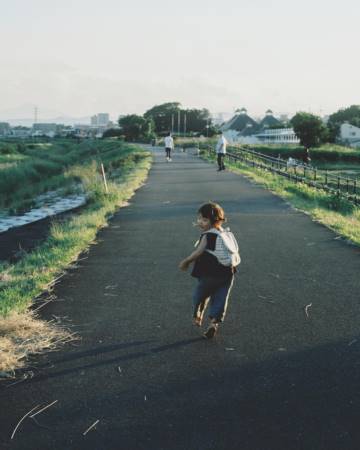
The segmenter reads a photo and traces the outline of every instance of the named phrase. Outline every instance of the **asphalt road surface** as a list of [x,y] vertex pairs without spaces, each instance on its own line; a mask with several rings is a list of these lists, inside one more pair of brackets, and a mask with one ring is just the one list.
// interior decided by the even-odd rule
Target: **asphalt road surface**
[[[57,352],[35,358],[32,364],[33,378],[15,385],[5,382],[0,383],[0,450],[283,450],[360,449],[360,304],[360,265],[359,250],[259,186],[238,175],[226,171],[218,173],[215,166],[189,154],[175,152],[172,163],[166,162],[162,151],[158,151],[147,182],[99,234],[97,243],[56,287],[57,300],[42,309],[45,318],[61,317],[79,333],[82,340]],[[226,320],[214,341],[206,341],[191,324],[191,292],[197,281],[177,269],[179,261],[192,251],[198,232],[192,225],[199,205],[211,199],[220,202],[228,216],[229,225],[239,240],[243,262],[237,275]],[[24,419],[11,441],[10,436],[20,418],[38,404],[44,405],[59,401],[32,419]]]

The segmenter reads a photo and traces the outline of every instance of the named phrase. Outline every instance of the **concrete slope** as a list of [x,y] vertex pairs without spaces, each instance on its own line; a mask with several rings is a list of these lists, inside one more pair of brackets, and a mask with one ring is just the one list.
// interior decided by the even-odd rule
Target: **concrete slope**
[[[147,183],[132,198],[128,207],[120,210],[98,237],[98,242],[76,269],[71,270],[56,288],[57,300],[44,308],[45,317],[65,316],[81,336],[81,341],[61,351],[34,360],[34,378],[14,386],[0,385],[0,405],[1,449],[24,450],[119,450],[203,450],[358,449],[360,441],[358,419],[360,397],[359,384],[360,264],[359,251],[264,189],[235,174],[225,172],[217,173],[215,166],[188,154],[176,153],[171,163],[165,163],[163,152],[158,151]],[[199,205],[210,199],[219,202],[227,213],[230,227],[238,238],[243,259],[231,297],[228,315],[218,337],[207,342],[191,324],[191,293],[196,281],[177,269],[178,262],[191,251],[199,233],[192,225]],[[10,435],[18,420],[37,404],[48,404],[55,400],[59,402],[36,417],[41,427],[30,419],[24,420],[12,441]],[[84,431],[98,420],[98,424],[84,436]]]

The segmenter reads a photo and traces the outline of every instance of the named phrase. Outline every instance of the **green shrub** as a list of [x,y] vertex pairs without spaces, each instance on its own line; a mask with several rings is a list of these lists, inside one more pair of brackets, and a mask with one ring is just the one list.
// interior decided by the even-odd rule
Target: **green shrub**
[[4,143],[0,143],[0,154],[5,155],[15,154],[18,153],[16,146],[14,144]]

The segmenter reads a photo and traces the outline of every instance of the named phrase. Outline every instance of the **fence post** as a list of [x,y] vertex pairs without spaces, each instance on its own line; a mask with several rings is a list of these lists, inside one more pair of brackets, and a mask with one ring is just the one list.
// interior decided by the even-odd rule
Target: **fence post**
[[316,181],[317,177],[317,172],[315,168],[314,170],[314,181]]
[[103,179],[106,193],[108,193],[108,188],[107,183],[106,176],[103,163],[101,163],[101,167]]
[[338,175],[337,180],[337,188],[339,192],[340,190],[340,178]]

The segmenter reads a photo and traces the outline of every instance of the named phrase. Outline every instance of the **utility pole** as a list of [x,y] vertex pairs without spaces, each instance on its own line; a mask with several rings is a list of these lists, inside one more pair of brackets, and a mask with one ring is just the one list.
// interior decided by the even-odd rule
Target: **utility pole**
[[180,110],[178,110],[178,134],[180,137]]
[[174,114],[172,114],[171,119],[171,132],[173,135],[174,131]]
[[184,138],[186,134],[186,129],[187,121],[186,112],[184,112]]

